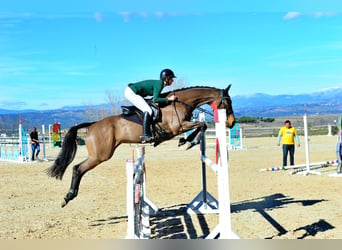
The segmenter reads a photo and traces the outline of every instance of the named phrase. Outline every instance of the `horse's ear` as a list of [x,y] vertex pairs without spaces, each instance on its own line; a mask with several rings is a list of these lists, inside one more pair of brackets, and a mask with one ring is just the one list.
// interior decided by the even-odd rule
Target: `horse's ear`
[[230,89],[231,85],[230,83],[227,88],[225,90],[226,93],[228,93]]

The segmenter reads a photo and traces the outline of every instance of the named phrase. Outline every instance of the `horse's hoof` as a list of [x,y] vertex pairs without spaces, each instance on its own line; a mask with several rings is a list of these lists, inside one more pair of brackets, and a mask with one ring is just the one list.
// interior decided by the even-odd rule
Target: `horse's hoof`
[[178,147],[182,146],[187,142],[186,139],[182,138],[180,138],[178,143]]
[[187,150],[188,150],[192,148],[195,144],[193,143],[187,143],[186,151]]
[[62,208],[66,206],[67,204],[67,203],[64,198],[61,203],[61,206]]

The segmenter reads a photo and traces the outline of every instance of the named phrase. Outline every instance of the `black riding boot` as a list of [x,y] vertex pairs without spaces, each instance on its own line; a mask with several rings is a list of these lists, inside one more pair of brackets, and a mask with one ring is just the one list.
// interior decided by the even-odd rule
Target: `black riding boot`
[[151,128],[150,130],[151,122],[151,117],[148,112],[144,112],[143,117],[143,136],[142,134],[141,139],[142,143],[148,143],[152,141],[153,139],[152,135],[151,134]]

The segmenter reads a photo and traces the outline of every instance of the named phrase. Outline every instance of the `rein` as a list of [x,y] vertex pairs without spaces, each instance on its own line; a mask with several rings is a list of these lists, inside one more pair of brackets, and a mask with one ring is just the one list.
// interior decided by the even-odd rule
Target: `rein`
[[[176,109],[175,102],[178,102],[184,105],[185,106],[189,107],[194,110],[198,110],[214,117],[214,116],[213,112],[210,112],[205,109],[204,109],[200,107],[194,107],[184,102],[177,99],[174,102],[174,108],[177,114],[177,116],[178,118],[178,114]],[[223,105],[223,108],[226,109],[226,105],[224,101],[226,98],[228,101],[229,97],[228,96],[224,96],[224,90],[221,89],[220,92],[221,98],[220,103],[216,106],[221,107],[219,106]],[[233,113],[231,110],[228,114],[229,115]]]
[[[194,107],[184,102],[177,99],[173,102],[178,102],[185,106],[190,107],[192,109],[196,110],[196,109],[212,116],[213,116],[215,115],[211,112],[207,111],[207,110],[200,107],[198,107],[194,108]],[[175,109],[176,111],[176,108]]]

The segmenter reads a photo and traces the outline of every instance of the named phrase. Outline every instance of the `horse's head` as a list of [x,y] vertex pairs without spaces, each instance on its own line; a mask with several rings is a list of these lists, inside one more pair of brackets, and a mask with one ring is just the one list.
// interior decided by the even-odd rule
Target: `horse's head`
[[221,90],[221,100],[218,105],[217,107],[220,108],[226,109],[226,117],[227,115],[226,126],[230,128],[232,128],[233,127],[235,123],[235,119],[234,112],[232,106],[232,102],[228,92],[231,86],[231,84],[229,84],[227,88]]

